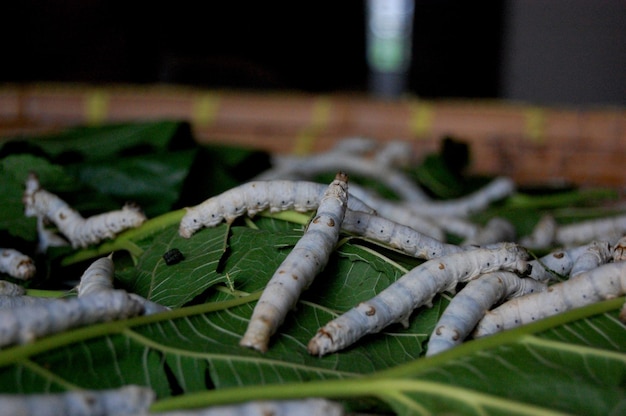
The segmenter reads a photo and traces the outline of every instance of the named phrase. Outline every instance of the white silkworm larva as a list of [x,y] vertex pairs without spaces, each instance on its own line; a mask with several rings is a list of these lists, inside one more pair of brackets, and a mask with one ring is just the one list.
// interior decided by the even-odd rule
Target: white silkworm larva
[[529,277],[535,280],[542,281],[556,281],[569,275],[574,263],[578,257],[588,249],[589,244],[554,251],[536,260],[530,262],[532,269]]
[[411,210],[418,215],[423,215],[431,217],[449,216],[454,217],[467,217],[468,215],[482,211],[495,201],[503,199],[511,195],[515,192],[516,188],[514,181],[510,178],[506,177],[498,177],[480,189],[468,195],[459,198],[446,200],[432,200],[421,203],[407,203]]
[[33,394],[0,394],[0,416],[93,416],[134,415],[147,414],[150,406],[154,401],[156,396],[153,390],[146,387],[134,385],[128,385],[117,389],[97,390],[82,390],[59,393]]
[[436,222],[429,218],[415,214],[408,206],[383,198],[371,191],[355,184],[350,184],[350,195],[355,196],[377,212],[377,214],[383,217],[391,219],[396,222],[410,227],[433,238],[441,240],[445,239],[445,234],[441,227]]
[[379,332],[388,325],[399,322],[406,325],[413,310],[423,305],[430,305],[434,296],[444,291],[454,291],[457,284],[471,280],[481,274],[498,270],[505,270],[525,274],[529,273],[528,254],[524,248],[512,243],[503,243],[493,248],[478,248],[427,261],[416,267],[370,300],[361,303],[321,328],[308,344],[309,353],[319,356],[345,348],[367,334]]
[[79,297],[86,296],[93,293],[104,292],[114,290],[113,279],[114,281],[114,265],[111,256],[100,258],[91,263],[81,276],[77,291]]
[[276,271],[268,283],[255,307],[247,329],[241,340],[240,345],[253,348],[263,352],[267,350],[269,339],[283,321],[286,315],[295,305],[302,291],[310,285],[315,277],[325,266],[338,240],[341,224],[344,218],[347,205],[348,193],[347,175],[340,172],[328,187],[321,200],[314,218],[310,223],[303,235]]
[[575,223],[562,225],[557,228],[555,235],[555,243],[561,245],[569,245],[587,243],[594,240],[611,240],[619,238],[626,233],[626,214],[611,217],[588,220]]
[[36,267],[33,259],[17,250],[8,248],[0,248],[0,273],[5,273],[16,279],[25,280],[31,279],[36,274]]
[[488,310],[494,305],[504,300],[546,290],[546,283],[527,278],[522,278],[514,273],[503,271],[498,271],[484,274],[466,284],[451,301],[435,326],[435,329],[429,338],[426,356],[431,356],[461,344]]
[[306,416],[341,416],[345,414],[345,410],[341,404],[326,399],[316,398],[307,398],[309,399],[295,400],[255,401],[232,405],[228,405],[212,406],[208,408],[200,409],[181,410],[177,411],[158,413],[153,416]]
[[138,206],[127,204],[120,210],[116,210],[84,218],[64,201],[56,195],[41,188],[36,175],[30,174],[27,180],[26,187],[23,198],[26,216],[47,218],[55,224],[59,230],[70,242],[74,248],[81,247],[86,247],[92,244],[96,244],[107,238],[112,238],[122,231],[140,226],[147,219]]
[[[230,222],[245,214],[253,216],[262,211],[278,212],[293,209],[300,212],[313,211],[317,209],[321,198],[329,186],[315,182],[280,180],[270,180],[268,181],[252,181],[230,189],[195,206],[186,208],[186,213],[180,222],[179,233],[183,238],[189,238],[197,231],[203,227],[214,227],[223,221]],[[357,198],[351,196],[348,200],[348,208],[359,211],[373,212],[375,211]]]
[[604,300],[626,294],[626,262],[616,262],[602,265],[596,268],[580,274],[568,280],[550,286],[546,291],[531,294],[513,299],[486,313],[484,317],[480,320],[473,334],[475,338],[481,337],[516,327],[577,308],[592,304]]
[[376,241],[388,244],[388,245],[414,257],[424,259],[431,259],[453,253],[465,250],[459,246],[442,242],[409,227],[395,222],[386,218],[371,214],[357,211],[347,210],[342,225],[343,230],[352,234],[369,238]]
[[557,223],[554,217],[547,213],[546,215],[542,216],[533,229],[530,235],[524,236],[519,240],[520,244],[529,249],[543,249],[548,248],[553,245],[555,238],[557,227]]
[[605,241],[593,241],[588,246],[587,250],[579,255],[573,263],[570,273],[570,278],[574,277],[580,274],[595,268],[612,260],[612,249],[610,244]]
[[[96,260],[88,267],[80,278],[80,282],[77,288],[78,297],[87,296],[92,294],[106,292],[114,290],[114,263],[112,259],[112,255],[100,258]],[[134,293],[129,293],[129,296],[143,305],[144,311],[144,315],[148,315],[169,310],[171,309],[152,301],[148,300],[141,296]]]
[[95,323],[127,318],[142,314],[144,309],[141,303],[131,298],[125,291],[113,290],[82,297],[55,299],[51,301],[10,309],[0,310],[0,347],[10,345],[30,342],[40,337],[64,331],[70,329]]
[[484,227],[480,228],[476,234],[473,237],[465,239],[461,244],[465,246],[470,245],[474,245],[478,246],[496,243],[506,241],[515,241],[516,237],[516,232],[515,228],[511,222],[503,218],[495,217],[490,219]]
[[22,286],[8,281],[0,280],[0,296],[11,296],[15,297],[24,295],[26,293],[26,289]]
[[295,176],[311,177],[320,173],[331,172],[341,169],[352,175],[373,178],[386,186],[403,200],[414,202],[431,200],[427,194],[410,178],[401,171],[360,155],[349,154],[336,152],[328,152],[326,153],[303,157],[286,156],[281,158],[277,170],[283,174],[282,179]]

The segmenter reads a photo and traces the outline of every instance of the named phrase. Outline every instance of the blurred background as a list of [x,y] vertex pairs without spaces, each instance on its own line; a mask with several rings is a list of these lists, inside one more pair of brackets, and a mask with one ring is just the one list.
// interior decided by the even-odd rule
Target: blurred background
[[315,93],[359,92],[391,98],[407,94],[428,98],[451,97],[500,98],[546,104],[626,104],[626,0],[589,0],[411,1],[406,0],[368,1],[267,2],[195,2],[184,0],[174,2],[49,0],[45,1],[24,0],[5,7],[0,82],[20,83],[33,81],[152,84],[180,84],[211,88],[258,90],[291,90]]

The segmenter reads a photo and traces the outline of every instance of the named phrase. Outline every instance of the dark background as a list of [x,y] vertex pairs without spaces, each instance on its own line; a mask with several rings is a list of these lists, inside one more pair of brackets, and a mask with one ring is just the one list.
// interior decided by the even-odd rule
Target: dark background
[[[152,84],[157,83],[197,85],[203,87],[267,90],[294,90],[308,92],[368,91],[368,69],[365,57],[365,1],[270,2],[195,2],[189,1],[157,2],[61,0],[41,1],[27,0],[8,7],[4,15],[2,64],[0,68],[0,82],[22,82],[43,81]],[[622,0],[576,0],[424,1],[416,0],[414,17],[412,59],[407,92],[424,97],[476,97],[520,99],[552,103],[593,103],[626,104],[626,3]]]

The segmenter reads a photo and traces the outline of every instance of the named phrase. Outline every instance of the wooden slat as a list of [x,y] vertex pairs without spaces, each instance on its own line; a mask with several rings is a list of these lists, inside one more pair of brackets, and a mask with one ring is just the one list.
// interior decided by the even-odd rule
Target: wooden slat
[[93,124],[161,119],[187,120],[191,123],[195,137],[200,143],[228,143],[280,153],[303,153],[324,151],[341,138],[359,136],[383,140],[404,140],[411,143],[417,158],[438,149],[442,137],[449,135],[466,141],[471,145],[473,173],[508,174],[520,183],[543,183],[556,180],[572,181],[582,185],[626,186],[626,180],[620,173],[626,161],[626,108],[555,108],[488,100],[420,100],[414,97],[393,101],[376,100],[361,94],[318,95],[277,92],[218,91],[174,86],[102,86],[51,84],[28,85],[9,85],[0,87],[0,133],[5,136],[32,131],[37,133],[79,124]]

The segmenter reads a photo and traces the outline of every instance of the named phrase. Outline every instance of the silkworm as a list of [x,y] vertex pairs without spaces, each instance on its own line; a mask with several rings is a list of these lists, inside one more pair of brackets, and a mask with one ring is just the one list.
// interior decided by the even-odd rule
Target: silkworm
[[416,215],[408,206],[381,197],[374,192],[370,190],[357,185],[350,184],[350,194],[355,196],[377,212],[376,214],[412,228],[433,238],[440,240],[445,239],[445,234],[441,226],[430,218],[420,215]]
[[462,343],[484,315],[492,306],[505,300],[545,290],[547,286],[545,282],[539,282],[528,277],[522,278],[514,273],[503,271],[497,271],[482,275],[471,281],[454,296],[439,319],[432,334],[430,336],[426,356],[430,356],[444,351]]
[[519,240],[520,244],[529,249],[544,249],[553,245],[555,238],[558,225],[554,217],[550,213],[542,216],[533,229],[530,235],[524,236]]
[[[81,276],[79,284],[77,288],[78,297],[88,296],[94,294],[114,291],[114,263],[111,255],[100,258],[91,263]],[[144,310],[143,314],[147,315],[170,310],[170,308],[149,300],[135,293],[129,293],[129,297],[136,301],[140,302]]]
[[613,240],[622,237],[626,232],[626,214],[605,218],[586,220],[575,223],[562,225],[557,228],[555,235],[555,243],[559,245],[569,245],[585,243],[595,240]]
[[139,207],[133,204],[125,204],[121,210],[116,210],[84,218],[64,201],[56,195],[41,188],[37,176],[31,173],[28,178],[23,198],[25,206],[25,215],[31,217],[40,217],[48,219],[56,225],[61,233],[68,239],[74,248],[83,248],[98,243],[107,238],[113,238],[122,231],[139,226],[147,219]]
[[543,292],[531,294],[510,300],[490,311],[480,320],[473,334],[475,338],[481,337],[526,324],[576,308],[583,307],[607,299],[626,294],[626,262],[615,262],[605,264],[591,270],[582,273],[570,279],[553,285]]
[[156,395],[152,389],[146,387],[134,385],[128,385],[117,389],[97,390],[82,390],[59,393],[33,394],[0,394],[0,416],[93,416],[134,415],[147,414],[150,406],[156,399]]
[[609,243],[605,241],[593,241],[588,246],[586,250],[574,261],[570,274],[570,278],[574,277],[580,274],[595,268],[612,260],[612,249]]
[[21,296],[26,293],[26,289],[22,286],[8,281],[0,280],[0,296]]
[[241,340],[240,345],[253,348],[263,352],[267,350],[270,337],[283,321],[286,315],[295,305],[302,291],[310,285],[314,278],[325,266],[338,240],[341,224],[344,218],[347,205],[348,193],[347,175],[340,172],[328,187],[321,200],[314,218],[308,226],[305,232],[285,259],[278,268],[268,283],[255,307],[247,329]]
[[180,250],[176,248],[172,248],[165,253],[162,256],[165,262],[168,266],[177,264],[184,260],[184,256]]
[[461,245],[467,246],[468,245],[473,245],[480,246],[505,241],[515,241],[516,237],[516,232],[515,228],[511,222],[503,218],[497,217],[492,217],[484,227],[480,228],[476,234],[470,238],[466,238]]
[[465,196],[459,198],[444,200],[432,200],[422,203],[404,203],[416,214],[431,217],[466,217],[472,214],[482,211],[495,202],[511,195],[515,192],[516,188],[515,184],[511,178],[505,177],[499,177],[494,179],[489,183],[481,188]]
[[97,259],[88,266],[81,276],[77,289],[78,297],[87,296],[93,293],[104,292],[114,290],[114,286],[113,282],[114,278],[114,264],[111,255]]
[[430,259],[447,255],[452,253],[464,251],[462,247],[451,244],[447,244],[411,228],[383,217],[363,212],[348,210],[345,215],[342,225],[343,230],[352,234],[369,238],[376,241],[384,243],[405,253],[413,257],[424,259]]
[[125,291],[117,290],[95,293],[84,297],[66,298],[10,309],[0,310],[0,347],[31,342],[40,337],[60,332],[73,328],[90,324],[132,317],[143,313],[143,307],[141,303],[131,298]]
[[542,281],[551,281],[558,280],[559,277],[565,277],[569,275],[574,263],[579,256],[587,250],[590,244],[582,245],[554,251],[536,260],[531,260],[532,269],[529,277],[535,280]]
[[[213,227],[225,220],[228,224],[243,215],[253,216],[262,211],[278,212],[293,209],[300,212],[313,211],[317,209],[321,198],[327,189],[328,185],[304,181],[272,180],[268,181],[252,181],[230,189],[195,206],[186,208],[186,213],[180,221],[179,234],[185,238],[189,238],[197,231],[203,227]],[[348,202],[349,208],[357,211],[374,212],[374,210],[355,197],[349,197]]]
[[340,403],[320,398],[307,398],[309,399],[295,400],[253,401],[240,404],[212,406],[207,408],[168,412],[160,412],[153,416],[290,416],[294,415],[319,416],[341,416],[346,414],[344,408]]
[[17,250],[9,248],[0,248],[0,273],[5,273],[16,279],[25,280],[31,279],[36,273],[36,267],[33,259]]
[[529,274],[528,254],[524,248],[513,243],[503,243],[491,248],[478,248],[426,261],[410,271],[370,300],[363,302],[325,325],[309,342],[308,349],[310,354],[319,356],[345,348],[367,334],[379,332],[388,325],[399,322],[406,326],[413,310],[423,305],[430,306],[435,295],[444,291],[454,291],[458,282],[466,282],[484,273],[499,270],[505,270],[525,274]]
[[374,179],[384,185],[398,196],[401,200],[414,202],[431,200],[429,196],[409,177],[400,170],[361,155],[348,154],[343,152],[333,152],[328,152],[305,157],[283,156],[274,159],[277,166],[273,169],[272,176],[264,175],[260,177],[267,179],[310,178],[321,173],[333,172],[341,169],[351,175]]

